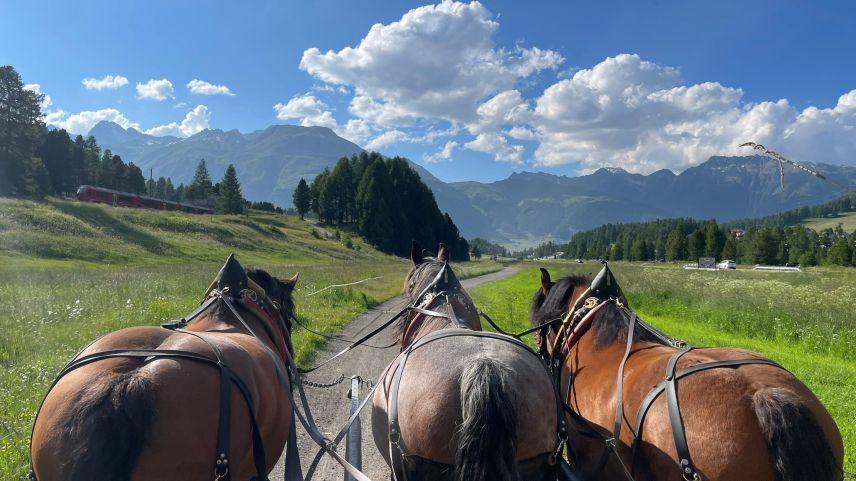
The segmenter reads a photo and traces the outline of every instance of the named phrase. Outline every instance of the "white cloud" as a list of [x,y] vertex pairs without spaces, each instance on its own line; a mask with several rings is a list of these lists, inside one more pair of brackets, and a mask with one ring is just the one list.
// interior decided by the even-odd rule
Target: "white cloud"
[[42,102],[40,103],[40,107],[42,111],[46,111],[52,104],[52,98],[48,95],[41,91],[41,87],[40,84],[27,84],[23,86],[23,89],[35,92],[36,94],[40,94],[44,95]]
[[337,124],[326,104],[310,94],[303,94],[305,95],[296,96],[289,100],[287,104],[277,103],[273,107],[277,114],[277,118],[281,120],[300,119],[302,126],[319,126],[335,128]]
[[216,85],[202,80],[194,79],[189,82],[186,86],[193,94],[204,95],[222,95],[232,96],[236,95],[225,85]]
[[209,128],[210,113],[205,105],[199,105],[185,115],[185,117],[180,124],[175,122],[153,128],[145,131],[146,134],[157,136],[165,136],[170,135],[180,137],[188,137]]
[[453,141],[447,141],[443,148],[439,151],[434,154],[422,157],[428,162],[436,162],[444,160],[450,160],[452,156],[454,149],[460,146],[459,142]]
[[128,80],[126,77],[119,75],[107,75],[100,79],[92,78],[83,78],[82,83],[87,90],[96,90],[100,91],[106,89],[114,90],[122,87],[128,84]]
[[[424,159],[441,159],[457,147],[492,154],[497,160],[518,163],[529,161],[538,165],[576,164],[585,172],[604,166],[622,167],[629,171],[647,173],[663,168],[680,171],[713,155],[737,155],[751,153],[736,146],[750,140],[775,146],[804,160],[856,164],[856,90],[846,93],[830,108],[809,107],[799,112],[785,98],[756,103],[745,102],[742,89],[714,82],[687,83],[677,68],[651,62],[631,54],[618,54],[588,68],[573,67],[561,72],[540,94],[528,95],[538,83],[537,72],[559,69],[564,60],[559,53],[534,47],[503,48],[493,43],[500,22],[482,3],[444,2],[412,9],[395,22],[373,25],[359,44],[325,52],[312,48],[305,50],[299,66],[324,85],[314,90],[329,93],[332,87],[347,89],[351,117],[343,127],[336,124],[327,105],[308,94],[277,105],[278,117],[299,119],[302,125],[327,125],[354,142],[378,147],[401,141],[436,145]],[[528,160],[524,146],[513,144],[514,140],[532,142],[537,146]],[[447,131],[437,130],[437,125],[449,125]]]
[[93,111],[83,111],[79,113],[70,115],[61,110],[49,113],[45,117],[45,123],[60,128],[67,130],[70,134],[79,134],[86,135],[94,125],[103,120],[115,122],[124,128],[131,128],[140,129],[139,124],[131,122],[118,110],[110,108]]
[[465,143],[464,147],[471,150],[476,151],[493,154],[496,161],[504,161],[519,164],[523,162],[524,147],[520,145],[509,144],[507,140],[503,135],[495,133],[482,133],[477,136],[475,140]]
[[137,83],[136,88],[139,98],[150,99],[160,101],[174,97],[174,90],[173,85],[168,79],[159,79],[161,80],[152,79],[145,83]]
[[603,61],[590,69],[579,70],[572,78],[559,81],[547,88],[537,102],[531,123],[541,141],[534,155],[536,162],[545,165],[577,163],[587,171],[603,166],[618,166],[630,171],[647,173],[663,168],[679,171],[704,161],[712,155],[737,155],[751,153],[737,147],[741,142],[754,141],[777,146],[806,160],[839,163],[855,163],[856,143],[856,112],[851,107],[856,91],[843,95],[834,108],[821,109],[810,107],[798,113],[785,99],[748,105],[742,101],[743,90],[711,82],[684,86],[678,70],[641,60],[638,56],[624,54]]
[[376,150],[397,142],[405,142],[410,140],[407,134],[399,130],[390,130],[383,133],[369,142],[365,147],[368,150]]
[[476,110],[483,99],[513,88],[517,81],[545,69],[555,69],[564,60],[559,54],[549,50],[518,48],[508,51],[494,47],[492,37],[499,25],[485,7],[479,3],[444,2],[440,4],[420,7],[406,13],[397,21],[387,25],[375,24],[357,46],[323,53],[315,47],[304,51],[300,67],[325,83],[351,87],[355,94],[349,109],[355,116],[386,127],[404,126],[422,118],[435,118],[464,123],[478,121]]

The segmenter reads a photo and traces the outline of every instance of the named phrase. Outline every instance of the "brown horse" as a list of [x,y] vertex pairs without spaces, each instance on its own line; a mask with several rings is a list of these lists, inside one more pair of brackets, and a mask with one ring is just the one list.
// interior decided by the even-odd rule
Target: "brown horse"
[[[692,348],[651,328],[625,307],[626,302],[607,266],[594,280],[584,277],[566,277],[552,283],[548,272],[542,268],[541,285],[532,302],[529,316],[533,326],[545,326],[536,340],[543,354],[552,359],[560,370],[561,389],[574,413],[570,433],[573,450],[568,450],[587,480],[636,480],[775,481],[837,481],[842,479],[843,444],[836,424],[813,393],[788,371],[756,353],[734,348]],[[565,321],[557,339],[559,319]]]
[[414,265],[406,279],[406,291],[413,308],[399,326],[402,354],[388,366],[373,399],[373,435],[376,443],[398,481],[430,480],[491,481],[556,479],[556,453],[561,447],[565,432],[559,433],[561,419],[556,393],[541,362],[530,350],[513,338],[482,332],[478,314],[471,300],[448,265],[445,247],[441,244],[437,258],[423,258],[422,249],[415,241],[411,255]]
[[293,310],[292,293],[299,275],[282,282],[262,270],[244,269],[231,256],[196,313],[171,325],[172,329],[153,327],[132,327],[108,334],[84,348],[62,372],[44,400],[34,426],[31,444],[31,478],[40,481],[204,480],[267,479],[266,466],[274,466],[293,427],[287,355]]

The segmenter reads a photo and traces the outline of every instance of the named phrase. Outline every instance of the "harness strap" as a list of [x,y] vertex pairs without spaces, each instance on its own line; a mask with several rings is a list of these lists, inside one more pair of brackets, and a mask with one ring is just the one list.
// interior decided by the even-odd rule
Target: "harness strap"
[[678,402],[676,381],[675,374],[676,365],[679,359],[694,348],[688,347],[679,351],[672,355],[667,364],[665,381],[666,385],[668,411],[675,447],[679,462],[679,465],[684,479],[691,480],[699,480],[701,479],[692,463],[687,443],[686,436]]
[[[720,368],[735,368],[743,365],[758,364],[767,365],[779,368],[785,370],[785,368],[774,361],[768,359],[754,358],[740,359],[718,361],[698,364],[685,368],[674,373],[672,382],[694,373],[706,370]],[[664,380],[652,388],[643,400],[638,409],[634,425],[634,429],[636,436],[633,442],[632,451],[632,459],[635,459],[642,441],[644,425],[644,421],[650,408],[659,396],[666,390],[668,380]],[[683,474],[683,466],[681,468]]]

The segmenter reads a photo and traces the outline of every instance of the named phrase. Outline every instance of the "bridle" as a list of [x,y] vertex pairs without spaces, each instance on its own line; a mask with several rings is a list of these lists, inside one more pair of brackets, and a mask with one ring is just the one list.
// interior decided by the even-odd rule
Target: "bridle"
[[[470,309],[471,302],[465,302],[460,292],[448,292],[452,289],[441,289],[441,286],[449,287],[449,276],[448,261],[443,261],[441,268],[428,284],[415,296],[411,298],[401,340],[401,347],[402,351],[414,341],[413,337],[422,325],[427,317],[437,317],[447,319],[454,326],[466,326],[457,315],[453,306],[456,303],[461,305],[465,309]],[[436,261],[427,261],[416,267],[410,278],[408,290],[412,291],[419,282],[419,278],[431,263]],[[445,313],[431,309],[441,301],[445,301]]]
[[[557,388],[561,388],[561,368],[572,349],[589,329],[593,320],[602,309],[611,304],[630,316],[625,351],[619,366],[616,383],[616,414],[611,438],[601,435],[594,425],[564,403],[565,410],[583,429],[583,434],[604,440],[606,447],[601,457],[597,470],[603,470],[610,454],[614,454],[628,481],[633,481],[634,461],[640,447],[645,418],[651,406],[662,393],[667,397],[668,415],[681,476],[684,481],[701,481],[701,477],[692,461],[689,450],[676,392],[677,380],[694,373],[710,369],[738,367],[749,364],[763,364],[785,369],[769,359],[751,358],[703,362],[678,370],[677,365],[679,359],[695,348],[684,341],[668,336],[640,319],[628,306],[625,297],[606,264],[589,286],[577,299],[562,319],[562,324],[557,330],[547,357],[548,368],[553,375]],[[637,325],[664,344],[677,350],[668,360],[665,371],[665,379],[653,387],[644,398],[638,408],[632,432],[633,436],[629,467],[619,454],[617,446],[624,421],[623,394],[625,365],[631,355]],[[564,399],[568,399],[574,384],[574,376],[572,372]],[[541,325],[543,332],[552,331],[553,319]],[[539,344],[539,352],[546,345],[547,339],[545,335]]]
[[[144,361],[162,358],[182,359],[209,365],[217,369],[220,375],[219,410],[214,469],[214,481],[230,481],[231,439],[231,412],[232,386],[236,387],[246,403],[251,425],[252,453],[256,474],[252,479],[259,481],[267,480],[267,470],[265,452],[251,391],[237,373],[228,366],[218,345],[209,338],[206,332],[189,331],[184,328],[204,313],[221,302],[227,306],[237,320],[265,349],[269,349],[238,310],[239,306],[250,312],[261,324],[267,336],[276,347],[276,353],[282,364],[274,363],[278,377],[282,382],[287,378],[292,381],[292,346],[288,328],[288,318],[294,314],[285,315],[280,303],[270,298],[264,289],[247,276],[234,257],[230,256],[217,278],[206,291],[200,306],[189,315],[168,323],[162,324],[164,328],[192,336],[204,342],[210,349],[213,357],[190,351],[162,349],[124,349],[103,351],[79,357],[81,353],[100,339],[94,340],[83,348],[58,374],[43,398],[36,415],[36,420],[49,393],[65,375],[81,367],[104,359],[121,358],[136,358]],[[296,457],[296,430],[292,421],[287,444],[289,457]],[[32,453],[31,449],[29,480],[37,481],[32,466]],[[296,479],[293,463],[285,468],[292,479]],[[230,275],[232,279],[225,279],[224,273]]]

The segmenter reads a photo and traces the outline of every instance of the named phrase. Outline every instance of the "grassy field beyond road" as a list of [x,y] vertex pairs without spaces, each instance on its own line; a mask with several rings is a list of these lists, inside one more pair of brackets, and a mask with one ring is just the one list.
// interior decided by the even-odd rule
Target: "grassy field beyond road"
[[[646,321],[671,335],[700,346],[727,346],[744,348],[759,352],[780,363],[802,380],[821,400],[836,420],[845,442],[845,471],[856,474],[856,326],[856,272],[852,269],[810,269],[802,273],[764,273],[749,271],[687,271],[671,265],[617,263],[611,266],[632,308]],[[539,264],[520,264],[521,272],[504,280],[475,289],[473,294],[476,304],[509,332],[519,332],[528,327],[528,306],[540,283]],[[544,263],[554,279],[573,273],[596,273],[600,264]],[[532,346],[530,335],[525,340]]]
[[[356,235],[350,238],[357,250],[346,247],[346,232],[337,239],[294,217],[252,211],[249,216],[196,216],[184,213],[123,209],[55,199],[40,203],[0,198],[0,357],[0,480],[25,480],[30,429],[36,409],[56,373],[80,348],[100,335],[126,327],[158,324],[191,313],[230,252],[244,265],[268,269],[274,276],[289,277],[298,271],[302,274],[295,295],[298,318],[315,330],[328,334],[337,332],[353,318],[375,304],[401,293],[404,277],[411,262],[377,252]],[[307,365],[323,340],[295,326],[294,339],[297,364]],[[455,263],[455,269],[463,278],[502,269],[496,262]],[[334,284],[343,284],[378,277],[370,281],[308,295]]]

